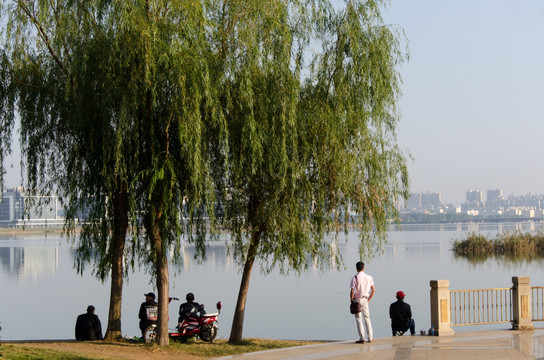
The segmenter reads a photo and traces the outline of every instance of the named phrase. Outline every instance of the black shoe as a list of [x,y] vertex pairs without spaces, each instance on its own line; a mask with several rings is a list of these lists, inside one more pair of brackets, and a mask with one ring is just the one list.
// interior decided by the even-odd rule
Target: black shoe
[[365,340],[358,340],[356,341],[355,342],[355,343],[360,344],[364,344],[365,342]]

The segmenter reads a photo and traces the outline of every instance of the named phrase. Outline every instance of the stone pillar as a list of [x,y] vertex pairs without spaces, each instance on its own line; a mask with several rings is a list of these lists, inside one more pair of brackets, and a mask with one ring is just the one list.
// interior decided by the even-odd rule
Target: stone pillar
[[512,287],[512,305],[513,311],[512,328],[515,330],[533,330],[534,326],[532,323],[531,296],[530,277],[518,277],[514,276],[512,279],[513,286]]
[[443,336],[454,335],[454,332],[451,327],[450,301],[449,280],[431,280],[430,283],[431,290],[430,291],[431,317],[431,324],[434,328],[436,336]]

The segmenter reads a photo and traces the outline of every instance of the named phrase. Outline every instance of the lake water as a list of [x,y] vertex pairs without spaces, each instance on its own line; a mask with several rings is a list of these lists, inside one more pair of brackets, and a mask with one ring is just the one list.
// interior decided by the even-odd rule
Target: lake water
[[[491,260],[476,264],[454,257],[450,249],[452,240],[461,238],[471,231],[493,234],[499,231],[517,228],[528,230],[541,227],[540,223],[413,225],[404,227],[402,231],[390,230],[384,254],[366,262],[366,272],[374,277],[376,294],[369,306],[375,337],[390,336],[388,308],[398,290],[403,290],[415,318],[417,331],[430,328],[429,280],[449,279],[451,290],[477,288],[510,287],[512,276],[530,276],[532,285],[544,286],[542,274],[544,262],[540,260],[528,262],[499,262]],[[85,312],[86,306],[93,303],[106,331],[110,284],[97,281],[89,271],[82,276],[77,275],[73,267],[73,251],[64,238],[50,236],[0,237],[0,340],[40,339],[70,339],[74,337],[74,326],[77,315]],[[257,263],[253,271],[247,303],[243,337],[313,340],[348,340],[357,338],[356,324],[349,310],[349,281],[355,273],[355,263],[359,260],[357,234],[350,233],[340,246],[346,268],[340,271],[311,269],[300,276],[283,276],[276,272],[265,276],[259,272]],[[195,292],[196,301],[204,304],[209,312],[214,310],[215,303],[221,299],[223,307],[219,320],[219,337],[228,339],[241,276],[239,269],[227,255],[224,244],[214,244],[209,249],[207,262],[200,264],[193,261],[194,247],[184,246],[184,266],[171,271],[170,294],[184,300],[186,292]],[[150,283],[151,277],[144,271],[132,273],[124,288],[122,315],[122,334],[128,336],[139,335],[137,312],[146,292],[156,290]],[[170,307],[170,327],[174,327],[180,302],[171,302]],[[469,327],[456,328],[455,332],[473,330]],[[498,328],[508,328],[509,324],[500,324]]]

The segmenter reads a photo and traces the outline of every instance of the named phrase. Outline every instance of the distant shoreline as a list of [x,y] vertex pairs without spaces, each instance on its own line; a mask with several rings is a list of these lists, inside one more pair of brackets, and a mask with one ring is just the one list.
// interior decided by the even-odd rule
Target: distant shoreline
[[[441,221],[402,222],[389,224],[389,229],[395,229],[399,226],[418,226],[427,225],[431,226],[434,225],[439,226],[459,224],[495,224],[518,223],[527,223],[544,224],[544,219],[540,218],[525,218],[491,219],[480,219],[476,218],[471,220]],[[61,226],[56,227],[52,226],[50,227],[19,227],[15,228],[7,227],[0,227],[0,236],[14,236],[55,234],[59,235],[64,233],[63,227]],[[353,228],[355,224],[348,224],[348,228]],[[76,227],[75,232],[79,234],[80,228]]]
[[49,234],[59,234],[63,232],[63,227],[45,227],[11,228],[4,228],[0,227],[0,235],[26,235]]

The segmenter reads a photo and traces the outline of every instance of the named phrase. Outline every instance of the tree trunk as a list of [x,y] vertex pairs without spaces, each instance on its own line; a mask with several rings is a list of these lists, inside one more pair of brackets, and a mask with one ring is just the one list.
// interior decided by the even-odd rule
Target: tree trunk
[[[160,234],[157,235],[159,236],[155,238],[156,252],[157,259],[156,260],[156,277],[157,284],[159,312],[157,328],[157,343],[161,346],[169,346],[168,320],[169,320],[168,310],[169,304],[169,277],[167,260],[165,251]],[[157,227],[157,233],[158,231],[158,225]]]
[[160,229],[160,223],[162,215],[161,209],[163,202],[158,200],[154,209],[154,212],[147,215],[147,221],[145,222],[146,230],[150,239],[151,246],[155,256],[155,270],[158,300],[158,318],[156,331],[157,339],[157,344],[161,346],[169,346],[168,322],[169,318],[168,312],[169,300],[169,282],[168,263],[166,255],[166,249],[164,248]]
[[121,326],[121,315],[122,301],[123,279],[124,249],[125,245],[126,233],[128,226],[128,202],[126,188],[126,184],[114,200],[115,221],[112,248],[112,258],[111,281],[110,298],[108,322],[107,330],[105,336],[105,340],[113,340],[122,337]]
[[238,297],[233,319],[229,341],[229,343],[238,343],[242,341],[243,327],[245,312],[245,308],[249,286],[252,269],[255,259],[260,238],[260,231],[253,234],[247,257],[244,266]]

